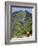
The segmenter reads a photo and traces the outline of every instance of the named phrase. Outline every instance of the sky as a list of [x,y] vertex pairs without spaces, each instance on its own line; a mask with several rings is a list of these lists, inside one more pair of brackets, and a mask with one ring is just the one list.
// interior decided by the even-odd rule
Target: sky
[[12,12],[18,11],[22,10],[23,11],[27,10],[28,12],[32,13],[32,8],[26,8],[16,7],[12,7]]

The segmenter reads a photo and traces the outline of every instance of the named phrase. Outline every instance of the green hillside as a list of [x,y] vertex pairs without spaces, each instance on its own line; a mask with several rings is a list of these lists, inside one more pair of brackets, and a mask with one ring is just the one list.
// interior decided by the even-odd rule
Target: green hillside
[[30,35],[31,33],[32,35],[32,14],[27,11],[17,11],[19,12],[15,12],[11,14],[11,37],[20,37],[28,35],[27,34],[28,31]]

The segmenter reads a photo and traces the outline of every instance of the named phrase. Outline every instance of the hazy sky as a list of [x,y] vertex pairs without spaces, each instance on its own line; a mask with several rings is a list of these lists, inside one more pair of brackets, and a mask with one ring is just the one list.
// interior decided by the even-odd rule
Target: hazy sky
[[32,8],[26,8],[16,7],[12,7],[12,12],[18,11],[22,10],[23,11],[27,10],[28,12],[32,13]]

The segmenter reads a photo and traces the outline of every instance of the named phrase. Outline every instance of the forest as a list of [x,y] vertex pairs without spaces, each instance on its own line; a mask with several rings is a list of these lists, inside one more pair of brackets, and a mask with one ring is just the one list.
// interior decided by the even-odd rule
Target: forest
[[30,37],[28,36],[32,35],[32,13],[28,12],[29,11],[25,11],[19,10],[21,11],[18,11],[11,13],[11,39],[13,37],[22,38],[23,36]]

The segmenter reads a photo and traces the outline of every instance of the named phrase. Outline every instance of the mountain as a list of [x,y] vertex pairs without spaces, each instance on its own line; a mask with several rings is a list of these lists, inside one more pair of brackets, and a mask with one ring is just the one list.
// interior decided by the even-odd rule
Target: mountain
[[16,36],[20,35],[20,37],[23,33],[23,35],[27,33],[25,32],[29,32],[32,31],[32,14],[27,11],[23,11],[22,10],[14,12],[11,14],[11,33],[12,35],[11,36],[17,35]]

